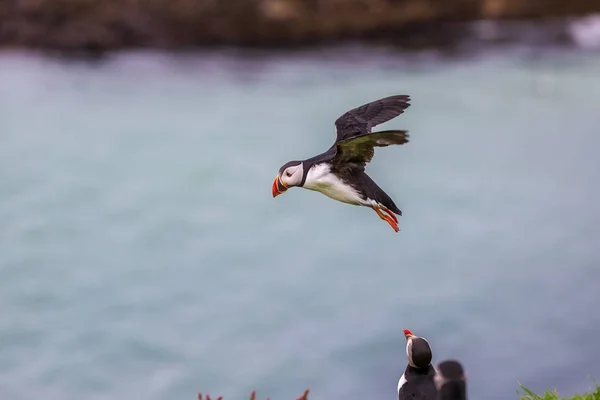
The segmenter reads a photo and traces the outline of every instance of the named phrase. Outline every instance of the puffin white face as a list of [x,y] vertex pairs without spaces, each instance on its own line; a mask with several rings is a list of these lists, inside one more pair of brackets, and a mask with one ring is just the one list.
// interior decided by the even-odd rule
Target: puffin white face
[[303,163],[299,161],[292,161],[283,165],[280,169],[278,174],[275,179],[273,183],[272,190],[273,198],[280,194],[284,192],[291,187],[300,185],[304,174]]
[[294,166],[290,166],[285,169],[281,174],[280,178],[282,183],[287,187],[299,185],[302,180],[303,172],[303,167],[302,163]]
[[432,359],[432,355],[430,347],[426,339],[416,336],[409,330],[405,328],[404,333],[406,340],[406,352],[409,365],[415,368],[425,368],[429,366]]

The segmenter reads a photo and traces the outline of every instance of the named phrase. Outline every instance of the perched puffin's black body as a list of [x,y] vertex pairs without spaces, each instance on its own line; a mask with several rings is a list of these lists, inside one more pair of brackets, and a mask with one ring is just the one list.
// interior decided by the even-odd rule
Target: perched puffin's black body
[[438,364],[435,378],[435,382],[438,393],[438,400],[467,400],[466,381],[467,375],[459,361],[452,360],[447,360]]
[[395,214],[402,215],[401,211],[394,202],[365,172],[365,167],[374,157],[374,147],[385,147],[391,145],[400,145],[408,142],[407,130],[391,130],[371,133],[372,128],[402,114],[409,105],[409,95],[396,95],[377,100],[348,111],[335,121],[337,133],[336,141],[326,152],[305,160],[288,162],[282,166],[272,185],[273,198],[292,187],[297,186],[320,192],[331,198],[345,203],[373,208],[380,218],[388,222],[396,232],[399,231],[398,220]]
[[434,380],[436,372],[433,366],[431,365],[432,355],[431,349],[427,341],[423,338],[415,336],[410,330],[405,329],[404,333],[406,340],[406,351],[408,364],[403,374],[398,382],[398,400],[416,399],[425,400],[437,400],[437,391]]

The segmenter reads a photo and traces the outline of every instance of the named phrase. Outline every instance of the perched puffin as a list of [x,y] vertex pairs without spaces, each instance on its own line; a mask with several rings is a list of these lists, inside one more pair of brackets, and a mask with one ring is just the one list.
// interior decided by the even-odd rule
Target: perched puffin
[[404,333],[406,340],[406,351],[408,364],[403,374],[399,380],[397,389],[399,400],[415,399],[426,400],[436,400],[437,396],[437,391],[434,379],[436,373],[434,368],[431,363],[432,359],[432,351],[426,339],[416,336],[409,330],[405,328]]
[[467,375],[460,362],[453,360],[447,360],[438,364],[436,370],[436,374],[434,379],[438,393],[438,400],[467,400],[466,381]]
[[402,212],[393,201],[365,172],[365,167],[374,157],[374,147],[385,147],[391,145],[401,145],[408,142],[407,130],[391,130],[376,132],[370,131],[373,127],[397,117],[409,107],[409,95],[394,95],[371,102],[346,112],[335,121],[337,133],[336,141],[326,152],[305,160],[288,162],[281,167],[272,185],[272,194],[274,198],[294,186],[320,192],[333,199],[353,205],[370,207],[397,232],[399,231],[397,214],[401,216]]

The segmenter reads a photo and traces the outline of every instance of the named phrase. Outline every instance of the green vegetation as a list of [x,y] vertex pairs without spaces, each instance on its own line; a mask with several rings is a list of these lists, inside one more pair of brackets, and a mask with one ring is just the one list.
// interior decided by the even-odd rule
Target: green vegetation
[[[594,380],[595,387],[592,392],[587,392],[582,395],[576,395],[568,398],[560,397],[556,391],[548,390],[542,395],[537,394],[521,384],[518,384],[524,393],[517,392],[519,396],[519,400],[600,400],[600,386]],[[296,400],[308,400],[309,389],[306,389],[303,395]],[[210,395],[203,396],[202,394],[198,394],[198,400],[211,400]],[[250,396],[250,400],[256,400],[256,393],[254,390]],[[215,399],[218,400],[222,400],[222,396]]]
[[600,387],[594,380],[595,386],[593,391],[567,398],[559,396],[559,395],[556,391],[548,390],[542,395],[537,394],[521,384],[519,384],[520,388],[526,393],[523,394],[517,391],[520,400],[600,400]]

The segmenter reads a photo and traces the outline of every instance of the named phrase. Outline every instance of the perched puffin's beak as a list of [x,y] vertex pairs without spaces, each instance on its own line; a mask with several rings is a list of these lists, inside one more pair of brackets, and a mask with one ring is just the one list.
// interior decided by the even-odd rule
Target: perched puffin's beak
[[273,197],[275,197],[284,192],[287,190],[287,187],[282,183],[280,179],[280,175],[278,174],[275,179],[272,186],[272,193]]
[[404,329],[404,332],[403,330],[406,339],[407,339],[411,338],[416,337],[410,330],[406,329]]

